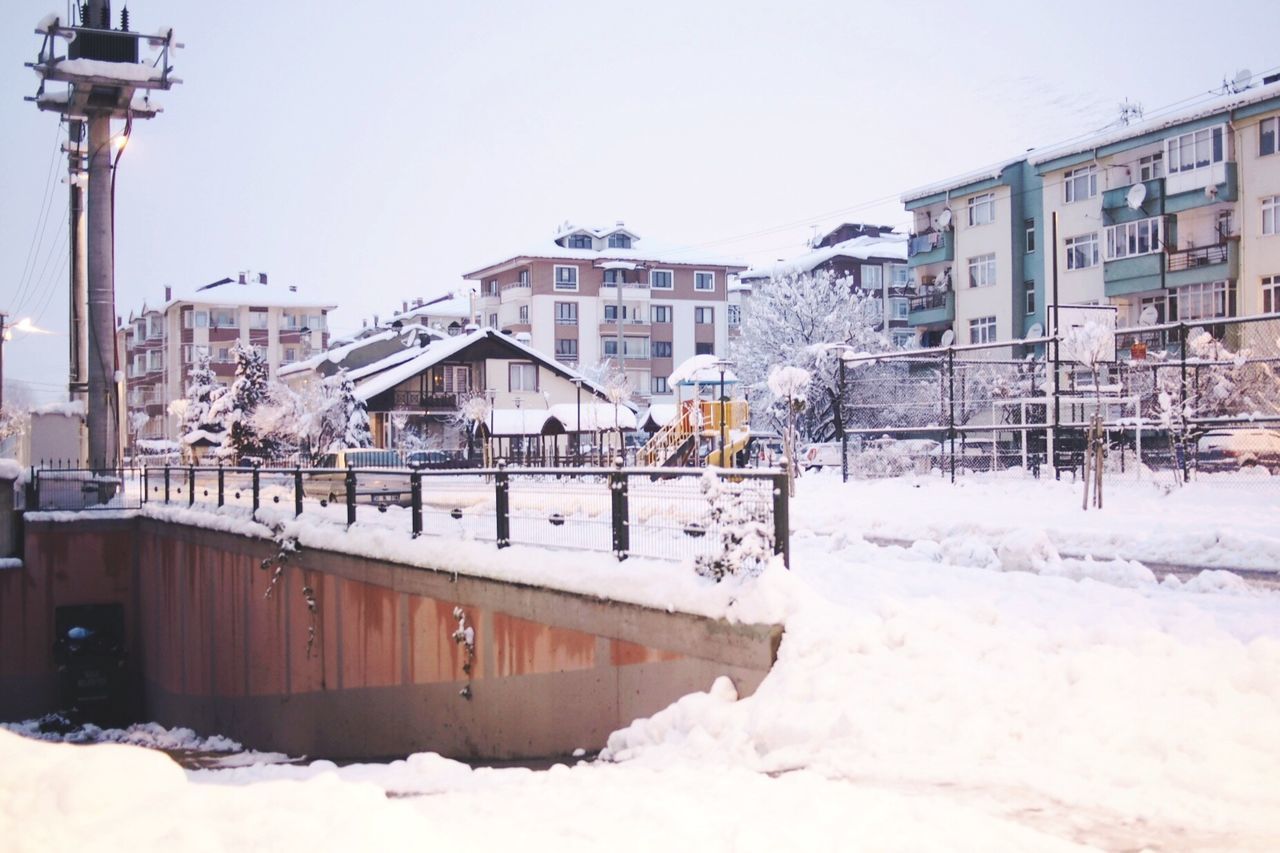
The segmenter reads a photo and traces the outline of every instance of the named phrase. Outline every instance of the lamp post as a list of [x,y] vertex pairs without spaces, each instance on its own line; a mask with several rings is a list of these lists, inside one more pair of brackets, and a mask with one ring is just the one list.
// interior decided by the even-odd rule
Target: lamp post
[[494,410],[496,399],[496,389],[489,388],[485,390],[485,396],[488,403],[489,425],[489,431],[486,444],[489,449],[489,457],[488,464],[492,465],[494,461]]
[[725,376],[728,369],[732,366],[732,362],[721,358],[714,363],[719,372],[720,397],[719,402],[720,438],[720,450],[719,459],[721,467],[733,467],[725,460],[726,438],[726,410],[727,399],[725,391]]
[[523,409],[522,407],[523,401],[521,396],[514,397],[514,403],[520,414],[520,444],[522,455],[527,462],[527,442],[525,432]]
[[577,408],[576,415],[574,439],[574,450],[575,464],[581,465],[581,434],[582,430],[581,417],[581,407],[582,403],[581,396],[583,377],[577,376],[570,379],[576,388],[576,402]]

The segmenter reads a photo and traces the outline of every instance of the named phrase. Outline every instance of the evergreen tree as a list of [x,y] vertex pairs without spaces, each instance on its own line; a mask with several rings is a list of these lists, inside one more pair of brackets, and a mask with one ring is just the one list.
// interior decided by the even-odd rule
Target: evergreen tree
[[213,438],[223,432],[223,426],[220,420],[214,417],[212,411],[215,401],[228,390],[219,384],[210,365],[210,357],[206,354],[201,354],[190,374],[185,397],[186,403],[181,430],[184,438],[200,430]]
[[354,385],[345,369],[328,380],[333,401],[332,411],[341,427],[342,447],[349,448],[372,447],[373,439],[366,403],[356,397]]
[[262,434],[257,427],[253,416],[260,407],[270,402],[269,370],[263,354],[238,341],[234,350],[236,362],[235,380],[227,391],[216,399],[211,406],[211,415],[222,425],[224,437],[220,455],[239,460],[249,457],[265,459],[276,454],[278,441],[274,436]]

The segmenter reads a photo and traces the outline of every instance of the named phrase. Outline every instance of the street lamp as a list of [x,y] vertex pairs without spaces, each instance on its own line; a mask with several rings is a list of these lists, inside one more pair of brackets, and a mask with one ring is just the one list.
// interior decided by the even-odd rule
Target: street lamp
[[726,411],[727,397],[725,391],[725,376],[728,369],[733,366],[732,362],[726,359],[719,359],[713,365],[719,372],[720,398],[719,412],[720,428],[720,449],[719,460],[721,467],[733,467],[726,463],[725,455],[726,443]]
[[584,378],[579,376],[571,377],[571,382],[576,386],[577,406],[574,439],[574,449],[575,463],[581,466],[581,434],[582,430],[581,419],[581,408],[582,404],[581,391]]
[[514,399],[514,403],[517,409],[520,413],[520,444],[522,455],[525,458],[523,464],[527,464],[527,460],[528,452],[525,431],[525,424],[522,405],[523,403],[522,397],[516,396]]
[[496,399],[496,389],[489,388],[485,390],[484,394],[488,403],[489,425],[489,431],[486,444],[489,449],[489,464],[493,464],[494,460],[494,411]]

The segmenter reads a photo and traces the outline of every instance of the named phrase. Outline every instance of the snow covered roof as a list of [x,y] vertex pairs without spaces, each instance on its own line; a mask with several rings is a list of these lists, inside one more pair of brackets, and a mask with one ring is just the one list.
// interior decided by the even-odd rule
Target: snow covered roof
[[908,239],[906,234],[886,233],[878,237],[862,236],[827,247],[811,251],[793,258],[776,262],[768,267],[752,268],[740,274],[739,281],[767,278],[777,275],[810,272],[824,263],[842,257],[864,261],[875,259],[882,259],[894,262],[906,262]]
[[581,405],[582,425],[580,430],[577,425],[579,406],[575,403],[554,404],[550,408],[551,414],[570,432],[618,429],[633,430],[637,428],[638,419],[635,412],[625,404],[616,407],[610,402],[586,402]]
[[408,310],[395,312],[391,316],[391,321],[399,320],[405,322],[415,318],[424,317],[453,317],[465,320],[471,317],[471,300],[469,291],[452,292],[417,305],[411,305]]
[[662,428],[675,419],[678,409],[677,404],[665,403],[656,403],[651,405],[638,420],[643,427],[651,421],[655,428]]
[[334,310],[338,305],[304,295],[294,286],[263,282],[255,275],[245,275],[246,281],[242,283],[235,277],[227,277],[202,285],[187,285],[167,286],[167,298],[146,301],[136,314],[129,315],[132,319],[152,311],[164,311],[175,304],[186,303],[221,306],[249,306]]
[[278,376],[286,376],[305,371],[315,369],[325,362],[339,365],[352,353],[372,344],[392,340],[397,336],[397,330],[386,330],[349,343],[336,346],[305,359],[280,368],[278,372]]
[[1109,127],[1097,132],[1080,137],[1067,143],[1034,150],[1028,158],[1031,163],[1037,165],[1062,157],[1090,150],[1245,106],[1272,98],[1280,98],[1280,80],[1252,87],[1240,92],[1223,94],[1205,94],[1193,105],[1155,115],[1149,118],[1119,127]]
[[[656,264],[724,266],[739,270],[748,268],[741,258],[721,256],[699,250],[697,246],[684,246],[661,243],[647,239],[642,241],[624,228],[603,229],[571,228],[571,230],[558,233],[552,238],[528,245],[525,250],[510,254],[505,260],[485,266],[464,274],[463,279],[479,279],[492,271],[514,263],[532,259],[564,260],[601,262],[612,261],[630,261],[640,263]],[[559,245],[554,241],[580,230],[598,236],[624,231],[633,237],[633,247],[629,249],[614,248],[592,249],[571,249]]]
[[1010,166],[1020,162],[1026,157],[1025,155],[1003,160],[985,166],[971,172],[915,188],[903,194],[900,200],[905,204],[929,196],[960,188],[981,181],[998,178],[1003,171]]
[[[721,380],[721,375],[719,367],[720,360],[717,356],[709,354],[703,354],[690,357],[676,367],[667,379],[670,386],[682,385],[719,384]],[[723,375],[725,384],[738,382],[735,374],[730,370],[726,369]]]
[[[434,341],[412,359],[391,364],[391,358],[369,365],[366,369],[366,380],[357,383],[355,390],[357,398],[367,401],[404,381],[484,340],[496,341],[519,352],[522,357],[537,362],[568,379],[581,378],[584,387],[601,397],[608,397],[605,388],[535,349],[492,328],[486,327],[466,334]],[[630,403],[622,403],[624,407],[635,412]]]

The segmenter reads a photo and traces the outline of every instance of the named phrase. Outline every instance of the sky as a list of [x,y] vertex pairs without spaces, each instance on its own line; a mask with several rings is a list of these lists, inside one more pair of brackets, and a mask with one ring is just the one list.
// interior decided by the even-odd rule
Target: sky
[[[717,0],[624,4],[379,1],[269,4],[247,0],[134,0],[129,6],[134,30],[172,26],[186,46],[173,60],[181,85],[156,97],[166,112],[136,126],[117,177],[116,276],[118,314],[126,315],[170,284],[206,283],[241,270],[260,271],[338,308],[329,328],[340,333],[413,297],[443,294],[464,284],[461,275],[546,238],[564,220],[597,225],[622,220],[643,238],[759,263],[798,253],[813,230],[848,220],[906,225],[902,191],[1106,126],[1126,97],[1152,111],[1214,89],[1243,66],[1259,74],[1280,65],[1271,2],[1251,0],[1216,6],[1173,0],[1158,6],[1124,3],[761,2]],[[21,99],[36,92],[34,24],[49,11],[66,12],[60,0],[6,0],[0,23],[0,309],[54,333],[16,333],[4,352],[6,394],[38,401],[63,399],[66,376],[65,186],[55,157],[57,119]]]

